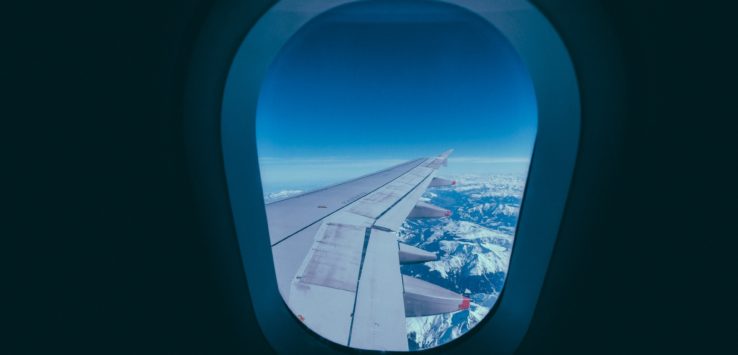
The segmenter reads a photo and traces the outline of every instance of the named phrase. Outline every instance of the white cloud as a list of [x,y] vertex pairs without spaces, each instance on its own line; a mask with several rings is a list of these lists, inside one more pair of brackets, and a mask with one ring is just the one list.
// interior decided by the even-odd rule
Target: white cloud
[[448,158],[449,164],[456,163],[488,164],[497,164],[520,163],[529,163],[530,159],[526,157],[456,157],[452,156]]
[[300,190],[282,190],[278,192],[270,193],[266,194],[264,198],[266,204],[267,203],[274,202],[283,199],[300,194],[304,191]]

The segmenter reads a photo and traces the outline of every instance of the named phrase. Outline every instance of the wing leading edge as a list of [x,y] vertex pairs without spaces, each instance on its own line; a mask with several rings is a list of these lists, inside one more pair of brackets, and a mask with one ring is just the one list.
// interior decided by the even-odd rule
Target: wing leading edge
[[436,260],[436,254],[398,242],[397,233],[406,218],[429,218],[449,216],[450,211],[418,201],[428,187],[450,185],[455,182],[435,177],[437,170],[445,165],[451,149],[436,157],[410,161],[373,174],[272,204],[266,206],[275,265],[280,291],[288,306],[296,316],[318,334],[336,343],[362,349],[408,351],[405,317],[430,315],[457,311],[469,308],[469,299],[434,284],[400,274],[400,264]]

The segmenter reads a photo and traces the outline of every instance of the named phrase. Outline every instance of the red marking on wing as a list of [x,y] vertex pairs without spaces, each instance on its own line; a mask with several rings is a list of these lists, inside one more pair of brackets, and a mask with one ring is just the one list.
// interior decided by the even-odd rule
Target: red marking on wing
[[470,299],[466,297],[463,297],[463,300],[460,305],[459,303],[458,309],[461,310],[465,310],[469,308],[470,306]]

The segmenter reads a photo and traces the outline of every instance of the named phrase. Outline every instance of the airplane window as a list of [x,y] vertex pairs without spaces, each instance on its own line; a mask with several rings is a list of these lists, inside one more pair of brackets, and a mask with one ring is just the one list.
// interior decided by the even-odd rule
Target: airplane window
[[479,323],[493,308],[504,286],[537,128],[537,110],[532,81],[523,62],[506,38],[490,23],[473,13],[449,3],[407,0],[358,2],[340,6],[311,19],[283,46],[269,68],[260,90],[256,120],[257,148],[275,270],[280,294],[296,318],[317,334],[338,344],[361,349],[406,351],[429,349],[457,339]]

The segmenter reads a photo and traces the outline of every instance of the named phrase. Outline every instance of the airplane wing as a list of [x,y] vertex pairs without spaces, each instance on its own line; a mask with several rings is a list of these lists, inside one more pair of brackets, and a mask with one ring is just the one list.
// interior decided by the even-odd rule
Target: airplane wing
[[450,185],[455,182],[435,177],[437,170],[444,165],[452,149],[436,157],[417,159],[359,178],[308,193],[267,204],[266,208],[270,236],[279,290],[292,312],[311,329],[331,341],[356,348],[397,351],[408,351],[405,317],[430,315],[457,311],[469,308],[469,299],[434,284],[400,274],[400,264],[437,260],[435,254],[398,242],[397,232],[406,218],[429,218],[449,216],[451,212],[418,200],[428,187]]

